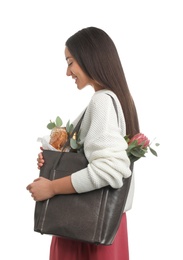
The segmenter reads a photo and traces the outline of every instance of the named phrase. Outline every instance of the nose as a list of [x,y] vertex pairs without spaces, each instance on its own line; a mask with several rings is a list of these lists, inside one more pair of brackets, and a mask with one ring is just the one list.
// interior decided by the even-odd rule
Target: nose
[[69,66],[66,71],[66,75],[69,76],[73,75],[72,74],[71,69],[70,71]]

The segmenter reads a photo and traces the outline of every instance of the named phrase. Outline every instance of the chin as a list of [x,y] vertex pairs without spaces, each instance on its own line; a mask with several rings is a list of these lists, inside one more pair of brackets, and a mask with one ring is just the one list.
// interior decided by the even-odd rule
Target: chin
[[87,85],[81,86],[77,85],[77,88],[80,90],[84,89],[86,86]]

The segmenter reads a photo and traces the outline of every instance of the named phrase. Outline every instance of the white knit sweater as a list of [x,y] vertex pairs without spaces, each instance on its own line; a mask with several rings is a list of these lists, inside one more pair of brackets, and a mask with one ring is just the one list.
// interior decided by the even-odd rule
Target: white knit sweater
[[[101,90],[94,93],[88,106],[81,124],[80,140],[84,147],[85,155],[89,163],[86,168],[76,172],[71,175],[71,180],[76,192],[81,193],[97,189],[109,185],[115,188],[120,188],[123,184],[122,177],[128,177],[132,174],[129,168],[130,162],[126,152],[127,144],[124,138],[126,131],[125,120],[121,106],[117,97],[112,91],[106,90]],[[133,196],[133,179],[132,183],[127,201],[125,211],[130,209],[131,207]],[[114,106],[111,95],[114,99],[117,107],[118,119]],[[81,117],[81,115],[72,123],[75,125]]]

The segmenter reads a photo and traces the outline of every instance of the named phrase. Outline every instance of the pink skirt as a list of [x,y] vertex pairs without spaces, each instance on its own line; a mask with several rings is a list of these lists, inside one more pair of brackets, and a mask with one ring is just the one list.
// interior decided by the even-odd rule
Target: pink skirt
[[114,241],[112,245],[109,246],[99,245],[90,244],[78,241],[70,240],[54,236],[52,238],[50,249],[50,260],[103,260],[101,259],[108,260],[129,260],[128,241],[127,225],[126,214],[124,213],[122,217],[121,223],[117,233]]

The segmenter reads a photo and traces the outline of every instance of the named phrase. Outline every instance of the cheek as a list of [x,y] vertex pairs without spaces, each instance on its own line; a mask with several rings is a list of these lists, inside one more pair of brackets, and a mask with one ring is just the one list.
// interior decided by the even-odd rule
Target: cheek
[[82,73],[81,72],[80,77],[83,82],[83,83],[88,84],[90,82],[90,78],[84,73]]

